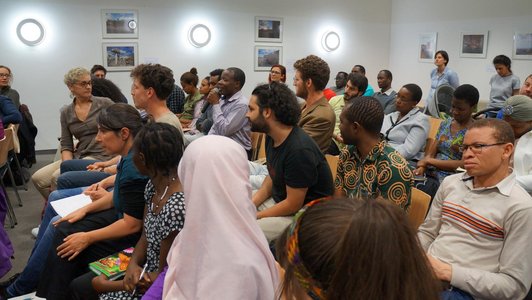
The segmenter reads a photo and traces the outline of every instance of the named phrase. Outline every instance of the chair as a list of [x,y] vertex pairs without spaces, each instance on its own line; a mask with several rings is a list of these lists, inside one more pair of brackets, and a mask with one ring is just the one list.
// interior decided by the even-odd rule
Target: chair
[[265,152],[265,135],[264,133],[252,132],[251,135],[252,150],[252,154],[251,161],[255,161],[266,157]]
[[423,222],[428,211],[431,198],[429,195],[420,190],[416,188],[411,188],[411,202],[410,207],[408,213],[408,217],[412,225],[416,230]]
[[[8,156],[10,142],[8,139],[7,134],[0,142],[0,183],[1,187],[4,191],[6,197],[7,207],[7,215],[10,220],[11,228],[13,228],[17,224],[17,220],[15,215],[11,201],[9,197],[3,181],[3,178],[6,173],[10,174],[10,179],[14,181],[9,165]],[[18,190],[17,195],[18,197]]]
[[335,156],[328,154],[326,154],[325,157],[327,161],[332,174],[333,182],[334,182],[336,175],[339,156]]
[[261,138],[262,138],[261,133],[255,132],[251,132],[251,140],[252,152],[251,161],[255,161],[257,159],[258,151],[260,146]]
[[[21,165],[19,160],[17,154],[20,153],[20,143],[18,139],[18,131],[19,125],[17,124],[10,124],[5,132],[6,135],[11,135],[12,139],[10,140],[12,141],[10,147],[8,155],[9,160],[10,164],[13,160],[14,161],[17,168],[20,173],[21,176],[23,176]],[[27,186],[26,181],[23,177],[22,182],[24,190],[28,190]],[[21,202],[19,205],[22,206]],[[15,185],[15,183],[12,184]]]
[[445,84],[437,87],[434,93],[433,99],[430,99],[425,108],[425,113],[433,117],[438,118],[444,118],[450,114],[451,106],[451,101],[453,97],[454,89],[452,86]]
[[427,137],[426,144],[424,152],[427,153],[431,145],[435,140],[439,127],[443,120],[438,118],[430,117],[429,121],[430,125],[429,132]]

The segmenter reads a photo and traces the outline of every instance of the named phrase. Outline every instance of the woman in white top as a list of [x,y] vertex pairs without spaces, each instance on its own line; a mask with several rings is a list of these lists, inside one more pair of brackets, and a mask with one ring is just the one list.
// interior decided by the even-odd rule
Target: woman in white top
[[396,98],[396,111],[389,114],[384,117],[383,125],[381,131],[388,143],[406,159],[410,161],[418,160],[422,158],[425,144],[430,126],[429,121],[429,117],[422,112],[417,106],[422,96],[421,88],[415,84],[406,84],[398,92]]
[[[498,55],[492,60],[497,73],[491,77],[490,82],[491,89],[490,92],[490,100],[488,104],[488,108],[502,108],[505,100],[514,95],[518,95],[520,87],[520,79],[512,73],[511,66],[511,59],[504,55]],[[496,112],[490,112],[488,116],[495,118]]]

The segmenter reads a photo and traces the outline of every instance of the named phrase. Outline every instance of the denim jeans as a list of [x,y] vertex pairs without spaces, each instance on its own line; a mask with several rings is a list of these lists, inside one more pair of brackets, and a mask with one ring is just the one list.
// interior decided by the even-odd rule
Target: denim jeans
[[49,252],[53,244],[54,236],[56,231],[53,223],[60,218],[55,211],[50,203],[57,200],[76,195],[81,193],[86,188],[74,188],[76,189],[61,190],[57,190],[51,193],[49,197],[49,201],[45,211],[33,249],[26,266],[14,283],[9,286],[6,290],[9,296],[12,297],[26,294],[35,290],[39,281],[40,276],[43,270]]
[[440,298],[442,300],[473,300],[473,298],[470,294],[455,287],[451,287],[451,288],[442,292],[441,291]]
[[45,263],[49,252],[53,245],[56,228],[52,224],[61,217],[55,216],[50,221],[48,225],[41,225],[41,229],[46,228],[40,239],[36,242],[28,261],[27,265],[17,279],[9,286],[6,289],[8,297],[14,297],[30,293],[35,290],[36,290],[39,280],[41,274],[44,270]]
[[61,174],[58,178],[57,183],[57,189],[68,189],[80,187],[89,186],[102,180],[106,178],[111,175],[109,173],[94,171],[87,171],[86,168],[89,165],[98,161],[87,159],[75,159],[71,160],[68,160],[61,163]]

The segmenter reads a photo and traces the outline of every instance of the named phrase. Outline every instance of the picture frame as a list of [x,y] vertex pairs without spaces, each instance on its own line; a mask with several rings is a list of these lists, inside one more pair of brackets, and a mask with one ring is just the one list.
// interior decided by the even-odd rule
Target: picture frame
[[138,47],[137,43],[102,43],[103,65],[108,71],[129,71],[133,69],[138,63]]
[[489,31],[484,31],[482,32],[461,32],[460,37],[460,57],[471,58],[486,58],[487,54],[488,39]]
[[437,32],[431,32],[429,33],[423,33],[419,34],[418,54],[418,62],[433,63],[434,61],[434,57],[437,47]]
[[532,60],[532,32],[515,32],[514,35],[513,58],[515,59]]
[[282,64],[282,46],[255,46],[254,51],[254,71],[270,71],[271,67],[276,64]]
[[113,39],[130,38],[128,39],[138,38],[138,10],[101,10],[102,26],[102,35],[104,39]]
[[271,17],[261,17],[257,16],[255,19],[255,42],[270,42],[281,43],[283,40],[283,18]]

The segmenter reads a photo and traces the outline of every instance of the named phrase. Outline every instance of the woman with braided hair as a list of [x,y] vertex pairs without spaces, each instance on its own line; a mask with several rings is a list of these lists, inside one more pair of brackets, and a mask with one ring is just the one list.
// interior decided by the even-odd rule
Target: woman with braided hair
[[277,247],[278,261],[285,270],[282,286],[283,296],[289,299],[438,299],[438,285],[414,232],[403,211],[386,201],[378,199],[351,199],[316,200],[307,204],[306,209],[295,216],[294,222],[278,240]]

